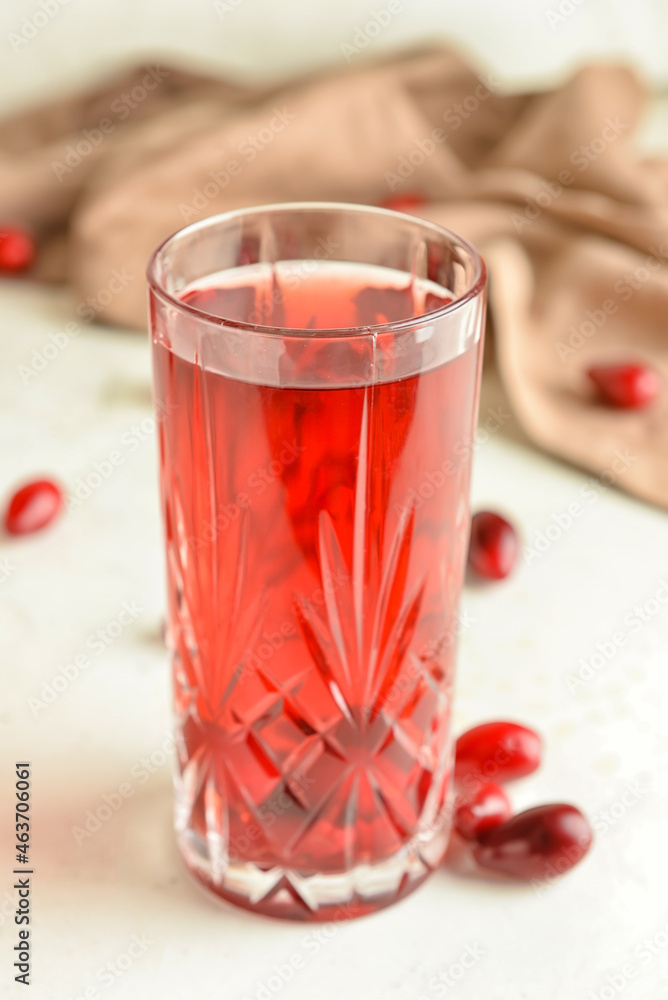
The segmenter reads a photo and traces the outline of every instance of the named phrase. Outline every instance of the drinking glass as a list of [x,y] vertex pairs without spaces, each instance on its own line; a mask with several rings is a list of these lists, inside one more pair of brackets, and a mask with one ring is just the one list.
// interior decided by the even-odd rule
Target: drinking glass
[[158,248],[149,264],[150,310],[168,582],[168,642],[172,660],[177,747],[175,828],[185,863],[198,880],[219,896],[259,913],[309,920],[329,920],[364,914],[399,899],[420,884],[442,861],[449,835],[452,754],[451,711],[458,610],[469,532],[469,484],[477,408],[485,308],[485,267],[474,248],[454,234],[406,214],[356,205],[308,203],[256,207],[209,218],[175,233]]

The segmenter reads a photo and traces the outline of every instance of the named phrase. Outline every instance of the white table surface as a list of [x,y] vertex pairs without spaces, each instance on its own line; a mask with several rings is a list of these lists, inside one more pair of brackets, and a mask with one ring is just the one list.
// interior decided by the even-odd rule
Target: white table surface
[[[464,611],[474,619],[461,642],[456,717],[458,731],[486,718],[509,717],[535,725],[547,739],[543,769],[511,788],[517,808],[546,801],[572,800],[587,811],[599,830],[593,850],[581,865],[548,891],[469,880],[444,871],[396,907],[316,937],[317,927],[263,919],[213,902],[191,883],[177,857],[171,826],[170,765],[149,762],[169,734],[169,669],[159,633],[164,600],[154,436],[151,432],[149,351],[145,337],[88,327],[24,386],[18,372],[75,313],[66,295],[23,284],[4,284],[0,292],[1,495],[34,473],[55,474],[70,490],[115,449],[124,461],[93,494],[42,535],[1,541],[0,706],[0,983],[3,998],[31,996],[39,1000],[256,1000],[279,995],[286,1000],[458,998],[462,1000],[586,1000],[616,996],[605,977],[622,984],[624,1000],[658,1000],[668,995],[668,840],[667,789],[668,603],[638,629],[627,616],[636,605],[645,605],[668,578],[668,516],[612,490],[602,491],[560,539],[501,586],[465,590]],[[478,449],[473,503],[509,511],[529,542],[579,495],[587,477],[496,435]],[[33,761],[33,993],[12,982],[15,893],[12,887],[14,760]],[[586,683],[568,688],[579,662],[619,630],[628,643]],[[79,846],[72,832],[125,781],[133,795]],[[99,654],[86,645],[90,635],[114,622],[125,601],[141,608],[137,619]],[[90,662],[49,705],[38,705],[60,667],[87,651]],[[459,973],[458,960],[467,947],[480,956],[454,987],[432,977]],[[279,971],[293,959],[302,967],[284,984]]]

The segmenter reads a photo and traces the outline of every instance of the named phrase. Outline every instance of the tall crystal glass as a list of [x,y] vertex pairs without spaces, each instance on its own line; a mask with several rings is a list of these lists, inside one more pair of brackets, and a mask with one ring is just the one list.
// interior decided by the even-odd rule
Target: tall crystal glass
[[440,863],[448,843],[452,755],[451,710],[458,609],[469,531],[469,489],[485,311],[485,268],[474,248],[454,234],[411,216],[369,207],[321,203],[268,206],[232,212],[187,227],[161,244],[149,264],[150,308],[168,580],[168,636],[172,659],[177,741],[176,830],[186,866],[220,897],[259,912],[308,920],[328,920],[366,913],[408,894]]

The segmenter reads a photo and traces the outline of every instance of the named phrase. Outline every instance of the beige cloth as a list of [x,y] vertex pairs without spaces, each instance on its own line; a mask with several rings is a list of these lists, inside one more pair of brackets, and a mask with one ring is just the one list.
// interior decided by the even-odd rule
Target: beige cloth
[[379,203],[391,196],[419,192],[430,202],[420,213],[467,236],[482,250],[489,266],[495,361],[516,416],[534,442],[649,500],[668,506],[668,392],[646,412],[618,412],[599,405],[583,374],[589,364],[620,359],[646,359],[668,377],[668,161],[640,159],[630,140],[647,103],[643,87],[629,69],[612,66],[583,68],[562,89],[538,95],[505,96],[493,79],[481,77],[449,51],[427,51],[387,62],[299,81],[274,90],[245,88],[159,66],[142,67],[97,90],[16,116],[0,126],[0,218],[33,226],[42,240],[41,276],[70,279],[82,301],[79,314],[137,328],[145,327],[145,263],[156,244],[185,223],[235,207],[286,200],[328,200]]

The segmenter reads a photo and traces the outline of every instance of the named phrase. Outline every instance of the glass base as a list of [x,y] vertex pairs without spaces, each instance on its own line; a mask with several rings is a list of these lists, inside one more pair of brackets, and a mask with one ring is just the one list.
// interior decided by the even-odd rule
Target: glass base
[[263,869],[250,862],[232,862],[216,870],[205,841],[191,831],[185,831],[178,835],[178,843],[186,865],[193,876],[208,890],[225,900],[250,911],[269,916],[297,920],[323,922],[343,920],[369,914],[392,904],[415,890],[442,861],[448,843],[448,830],[442,829],[431,834],[427,842],[408,844],[393,856],[373,864],[361,864],[346,872],[331,874],[304,874],[282,867]]

